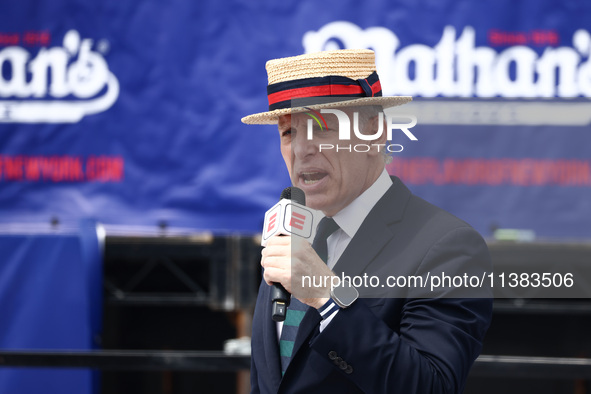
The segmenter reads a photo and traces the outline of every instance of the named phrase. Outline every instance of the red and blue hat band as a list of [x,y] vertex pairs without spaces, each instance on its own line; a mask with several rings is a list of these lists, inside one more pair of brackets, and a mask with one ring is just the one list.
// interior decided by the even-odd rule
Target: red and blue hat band
[[381,85],[377,74],[375,71],[365,79],[360,79],[356,80],[341,76],[331,76],[308,78],[282,82],[272,84],[267,87],[269,106],[270,111],[278,109],[290,108],[292,104],[291,100],[298,99],[328,97],[347,97],[352,99],[366,97],[382,97]]

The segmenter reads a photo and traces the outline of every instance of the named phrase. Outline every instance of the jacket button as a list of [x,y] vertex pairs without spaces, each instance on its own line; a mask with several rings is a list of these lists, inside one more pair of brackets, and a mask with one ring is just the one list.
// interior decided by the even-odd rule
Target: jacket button
[[348,364],[344,361],[343,361],[339,364],[339,368],[343,370],[347,370],[346,369],[348,366]]
[[340,357],[336,357],[333,361],[337,366],[341,364],[340,363],[344,360]]
[[328,354],[329,359],[331,360],[335,360],[337,357],[337,353],[334,351],[330,351]]
[[347,374],[351,374],[353,372],[353,368],[349,365],[347,365],[346,369],[343,371]]

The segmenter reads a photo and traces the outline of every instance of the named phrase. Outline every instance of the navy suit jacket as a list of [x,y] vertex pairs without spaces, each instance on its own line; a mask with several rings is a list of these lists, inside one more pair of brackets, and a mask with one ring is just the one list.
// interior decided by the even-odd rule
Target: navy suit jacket
[[[292,361],[282,378],[275,321],[271,320],[270,287],[263,281],[260,287],[253,320],[251,378],[252,393],[404,393],[461,393],[470,368],[480,352],[483,339],[492,315],[492,298],[469,298],[452,287],[430,299],[428,289],[410,288],[395,297],[388,293],[370,298],[360,298],[350,307],[339,312],[323,331],[319,332],[320,314],[313,308],[309,308],[301,323],[294,346]],[[480,275],[491,267],[487,246],[481,236],[465,222],[413,195],[398,178],[392,177],[393,185],[373,208],[333,269],[337,275],[376,275],[383,279],[389,275],[452,275],[457,274]]]

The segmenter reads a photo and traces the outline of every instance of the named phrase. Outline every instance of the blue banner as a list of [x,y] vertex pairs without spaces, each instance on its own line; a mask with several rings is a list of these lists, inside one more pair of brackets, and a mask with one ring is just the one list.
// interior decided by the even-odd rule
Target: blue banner
[[[247,126],[240,123],[240,117],[267,109],[265,62],[269,59],[334,48],[374,48],[384,95],[412,95],[426,103],[432,98],[517,100],[524,97],[558,105],[573,97],[586,106],[591,93],[591,5],[557,0],[496,1],[441,0],[424,7],[407,1],[260,1],[253,4],[239,0],[142,2],[64,0],[44,1],[24,0],[0,4],[0,223],[76,222],[80,218],[93,218],[105,224],[109,232],[167,231],[259,232],[264,211],[274,204],[289,181],[279,151],[277,134],[273,126]],[[397,155],[388,170],[402,177],[414,192],[460,216],[488,236],[495,227],[533,229],[540,237],[591,237],[590,155],[584,149],[591,144],[587,106],[576,111],[577,121],[537,122],[505,119],[505,112],[493,111],[496,118],[477,116],[469,121],[457,119],[474,113],[464,106],[456,116],[434,119],[419,115],[415,133],[418,139]]]

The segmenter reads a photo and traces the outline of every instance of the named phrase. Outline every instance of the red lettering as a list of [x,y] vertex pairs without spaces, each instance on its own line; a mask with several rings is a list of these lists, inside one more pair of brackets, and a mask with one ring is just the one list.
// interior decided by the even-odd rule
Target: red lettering
[[501,46],[522,45],[526,44],[528,40],[526,32],[509,32],[497,30],[493,29],[494,30],[489,31],[488,36],[489,43],[494,46]]
[[73,181],[80,181],[84,180],[84,173],[83,171],[81,159],[78,157],[74,157],[76,158],[72,158],[71,167],[70,165],[69,172],[69,179]]
[[580,185],[591,185],[591,167],[589,162],[579,162],[577,168],[577,184]]
[[269,219],[269,223],[267,229],[267,233],[271,232],[272,229],[274,229],[276,221],[277,213],[274,213]]
[[41,32],[39,38],[39,42],[41,46],[47,46],[50,44],[51,38],[50,33],[47,31],[43,31],[45,32]]
[[38,181],[40,177],[40,172],[39,159],[34,157],[28,157],[25,161],[25,178],[30,181]]
[[305,223],[306,216],[299,214],[295,212],[292,212],[292,216],[290,222],[290,226],[296,228],[300,230],[303,230],[303,226]]
[[512,32],[510,31],[503,31],[495,29],[491,29],[487,35],[488,41],[491,46],[505,46],[526,45],[528,44],[536,46],[557,46],[559,43],[559,33],[555,30],[546,30],[538,29],[527,32],[521,31]]
[[7,46],[18,45],[20,41],[20,37],[19,34],[15,33],[0,33],[0,46]]
[[73,156],[4,156],[0,155],[0,178],[9,181],[29,181],[36,182],[40,181],[59,182],[82,182],[87,179],[105,182],[117,182],[122,180],[124,176],[124,158],[105,156],[89,158],[87,162],[87,174],[85,174],[85,169],[81,158]]
[[395,159],[387,168],[389,172],[398,176],[403,180],[412,184],[423,184],[430,183],[439,185],[452,184],[477,185],[489,185],[494,186],[504,184],[523,186],[539,186],[548,185],[571,186],[591,186],[591,161],[577,160],[521,159],[455,159],[413,158],[411,159]]
[[23,160],[21,156],[14,157],[5,157],[4,161],[4,165],[5,169],[4,170],[6,179],[12,181],[19,181],[23,179]]
[[23,34],[23,44],[30,46],[48,46],[50,42],[51,37],[49,31],[28,31]]
[[120,157],[114,157],[102,156],[96,157],[92,156],[87,160],[86,167],[86,175],[87,179],[103,182],[113,181],[118,182],[122,180],[124,176],[124,160]]
[[534,45],[541,46],[557,46],[559,42],[559,36],[556,30],[533,30],[530,35],[530,40]]

